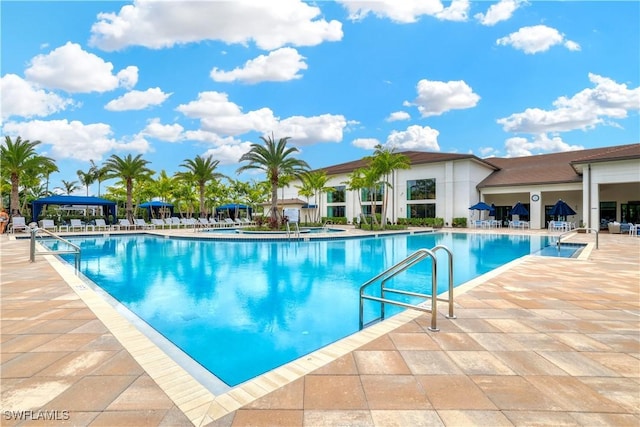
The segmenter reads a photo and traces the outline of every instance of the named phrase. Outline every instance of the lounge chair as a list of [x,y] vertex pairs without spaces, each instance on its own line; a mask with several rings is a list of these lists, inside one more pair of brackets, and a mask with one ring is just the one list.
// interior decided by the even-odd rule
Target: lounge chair
[[151,222],[155,227],[156,228],[161,228],[163,229],[169,225],[163,220],[158,218],[153,218],[152,217]]
[[255,225],[256,223],[248,218],[242,218],[241,220],[244,224],[245,225]]
[[49,219],[44,219],[40,221],[40,228],[50,231],[54,232],[55,233],[58,229],[53,220]]
[[110,229],[109,225],[108,225],[104,219],[100,218],[96,219],[95,220],[95,224],[94,226],[95,230],[104,230],[106,231]]
[[28,227],[25,222],[25,218],[24,217],[14,216],[10,225],[10,232],[14,233],[17,231],[27,231]]
[[201,227],[205,227],[206,228],[211,227],[212,224],[211,223],[207,218],[200,217],[199,219],[198,217],[198,222]]
[[215,218],[210,218],[209,221],[212,227],[223,228],[227,226],[227,224],[222,222],[217,221]]
[[198,225],[197,221],[193,218],[182,218],[181,221],[181,225],[182,223],[185,228],[196,228]]
[[134,229],[136,227],[132,224],[131,224],[129,220],[125,218],[126,219],[119,219],[119,228],[122,229],[130,230],[133,226]]
[[86,227],[85,226],[80,219],[70,219],[70,222],[69,231],[86,231]]
[[134,219],[135,225],[135,226],[140,228],[143,229],[155,229],[156,227],[155,225],[151,223],[147,223],[143,218],[137,218],[139,219]]
[[231,218],[225,218],[224,220],[227,225],[228,223],[230,227],[233,227],[237,225],[236,221],[235,223]]
[[184,228],[185,226],[178,217],[171,217],[170,219],[170,223],[172,227],[179,228]]

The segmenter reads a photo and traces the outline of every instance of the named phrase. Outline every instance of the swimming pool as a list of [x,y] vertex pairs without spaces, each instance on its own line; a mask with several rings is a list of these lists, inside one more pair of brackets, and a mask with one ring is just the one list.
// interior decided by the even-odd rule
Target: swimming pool
[[[207,233],[230,234],[258,234],[262,235],[269,234],[280,234],[278,235],[291,234],[295,236],[296,232],[293,228],[290,232],[284,231],[271,231],[267,232],[263,231],[256,231],[248,230],[240,228],[214,228],[205,230],[202,231]],[[319,227],[301,227],[298,231],[302,234],[334,233],[342,233],[345,231],[342,229],[329,228]]]
[[[524,255],[538,252],[553,243],[547,236],[489,235],[454,233],[431,233],[352,239],[337,239],[314,241],[217,241],[210,239],[167,238],[149,235],[108,236],[69,238],[82,248],[81,272],[140,318],[229,386],[234,386],[358,331],[358,291],[361,284],[420,248],[431,248],[441,243],[451,249],[454,255],[454,284],[459,285]],[[424,262],[393,279],[391,285],[419,292],[430,293],[431,262]],[[371,301],[365,306],[366,323],[377,316],[379,306]],[[447,289],[447,273],[440,273],[439,293]],[[396,307],[388,307],[388,315],[401,310]],[[47,242],[48,247],[56,247],[58,242]]]

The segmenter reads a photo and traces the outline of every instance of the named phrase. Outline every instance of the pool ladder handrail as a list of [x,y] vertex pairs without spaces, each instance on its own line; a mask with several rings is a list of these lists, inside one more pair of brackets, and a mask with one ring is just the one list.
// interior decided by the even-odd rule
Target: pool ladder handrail
[[599,230],[595,229],[596,228],[584,227],[579,227],[581,228],[577,228],[561,233],[558,237],[558,239],[556,243],[558,250],[560,250],[562,237],[569,234],[575,233],[579,230],[592,231],[595,233],[595,237],[596,241],[595,246],[596,249],[599,249]]
[[[80,270],[81,248],[75,244],[46,229],[35,226],[30,228],[31,235],[30,242],[30,262],[35,262],[35,255],[64,254],[74,254],[74,264],[76,275]],[[36,251],[36,237],[39,232],[43,232],[51,237],[68,245],[74,249],[68,250],[49,250],[45,252],[40,252]]]
[[[294,222],[295,226],[295,236],[296,238],[300,238],[300,232],[298,224],[298,222]],[[290,224],[287,220],[286,224],[287,234],[288,239],[291,239],[291,233]]]
[[322,227],[323,231],[328,231],[328,229],[327,225],[332,224],[334,224],[332,220],[329,220],[325,221],[325,222]]
[[[444,316],[450,319],[455,319],[454,310],[453,271],[453,254],[446,246],[438,245],[430,249],[420,249],[410,255],[401,261],[364,283],[360,288],[359,311],[359,328],[361,331],[364,327],[364,300],[380,301],[380,320],[384,320],[385,316],[385,312],[384,308],[385,304],[389,304],[431,313],[431,323],[429,330],[436,332],[440,330],[437,327],[437,301],[444,301],[448,302],[448,315]],[[432,262],[432,294],[428,295],[414,292],[392,289],[385,287],[386,282],[397,275],[422,261],[427,258],[431,258]],[[444,250],[448,256],[449,278],[447,298],[439,298],[437,291],[437,258],[435,254],[439,250]],[[428,308],[423,305],[415,305],[385,298],[385,293],[392,293],[423,298],[431,300],[431,307]],[[380,297],[364,294],[366,288],[372,285],[380,280]]]

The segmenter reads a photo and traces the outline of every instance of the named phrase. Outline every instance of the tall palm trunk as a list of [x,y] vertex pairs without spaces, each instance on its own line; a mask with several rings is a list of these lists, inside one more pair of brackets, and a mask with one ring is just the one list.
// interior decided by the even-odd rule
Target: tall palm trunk
[[19,214],[19,204],[20,206],[19,197],[19,179],[18,174],[11,173],[11,190],[10,201],[11,215],[13,216]]
[[133,184],[132,180],[128,179],[126,183],[127,198],[126,207],[126,219],[128,219],[130,223],[134,224],[133,213],[133,203],[132,199],[133,193]]

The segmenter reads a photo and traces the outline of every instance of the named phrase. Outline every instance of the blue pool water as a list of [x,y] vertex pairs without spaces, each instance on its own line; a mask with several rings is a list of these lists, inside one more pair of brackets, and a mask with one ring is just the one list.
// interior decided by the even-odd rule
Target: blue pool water
[[[203,231],[208,233],[229,234],[236,234],[240,233],[247,234],[265,234],[265,232],[245,230],[244,229],[228,228],[214,228]],[[341,233],[345,231],[341,229],[337,229],[318,227],[301,227],[298,232],[306,234],[308,233],[312,234],[323,233]],[[273,234],[287,234],[287,231],[277,231],[273,232],[267,232]],[[295,235],[295,230],[291,229],[290,233]]]
[[[363,283],[420,248],[431,248],[439,244],[447,246],[454,254],[454,283],[459,285],[524,255],[539,252],[552,243],[544,236],[488,235],[451,233],[410,234],[379,238],[337,239],[314,241],[217,241],[210,239],[181,239],[142,235],[69,238],[82,248],[81,272],[200,364],[230,386],[236,385],[358,331],[359,288]],[[396,277],[390,285],[430,294],[431,261],[426,261]],[[374,321],[380,307],[375,302],[367,302],[365,322]],[[447,288],[447,267],[439,270],[439,293]],[[438,251],[439,265],[446,266],[446,252]],[[388,307],[387,314],[398,313],[399,307]],[[47,242],[54,249],[58,242]]]

